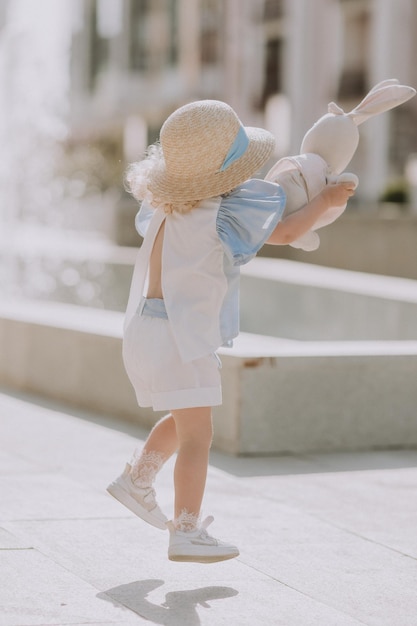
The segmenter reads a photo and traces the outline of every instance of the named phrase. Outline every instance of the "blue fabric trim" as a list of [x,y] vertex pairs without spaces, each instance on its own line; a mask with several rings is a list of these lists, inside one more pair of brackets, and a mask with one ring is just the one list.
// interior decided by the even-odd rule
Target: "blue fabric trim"
[[270,236],[281,218],[285,208],[286,198],[285,192],[278,184],[258,179],[250,179],[238,187],[234,191],[223,198],[218,213],[216,224],[216,229],[226,254],[233,266],[243,265],[252,259]]
[[147,231],[150,223],[155,212],[155,210],[145,199],[141,205],[140,209],[135,218],[135,227],[138,233],[143,237],[145,237]]
[[144,316],[151,317],[155,317],[167,320],[168,318],[165,306],[165,303],[163,299],[159,299],[151,298],[153,299],[142,298],[141,302],[138,308],[138,314]]
[[232,145],[219,171],[225,171],[229,166],[243,155],[246,151],[249,145],[249,139],[243,126],[241,126]]

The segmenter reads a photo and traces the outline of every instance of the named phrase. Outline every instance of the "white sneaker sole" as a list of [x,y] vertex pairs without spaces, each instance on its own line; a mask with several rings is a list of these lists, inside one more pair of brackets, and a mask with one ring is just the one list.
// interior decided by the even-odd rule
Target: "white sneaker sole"
[[189,552],[188,554],[182,553],[168,552],[168,556],[169,560],[177,562],[187,562],[206,563],[210,563],[219,562],[232,559],[239,556],[239,552],[238,550],[235,552],[226,552],[222,554],[208,554],[204,555],[200,553],[192,554]]
[[164,530],[167,530],[166,523],[155,516],[141,505],[135,499],[130,496],[128,492],[121,487],[117,482],[112,482],[107,488],[107,492],[132,512],[143,520],[157,528]]

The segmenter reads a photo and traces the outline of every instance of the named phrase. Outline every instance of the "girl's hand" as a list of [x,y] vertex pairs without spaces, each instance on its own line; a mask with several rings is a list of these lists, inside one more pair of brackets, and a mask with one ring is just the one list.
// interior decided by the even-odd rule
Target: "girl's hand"
[[326,212],[333,207],[343,207],[354,193],[355,189],[355,182],[345,182],[328,184],[312,201],[296,211],[286,216],[277,225],[267,242],[276,245],[286,245],[291,243],[309,231]]
[[329,184],[324,188],[320,194],[323,202],[327,208],[336,207],[342,206],[346,204],[349,198],[354,195],[355,191],[355,187],[354,183],[348,182],[333,184]]

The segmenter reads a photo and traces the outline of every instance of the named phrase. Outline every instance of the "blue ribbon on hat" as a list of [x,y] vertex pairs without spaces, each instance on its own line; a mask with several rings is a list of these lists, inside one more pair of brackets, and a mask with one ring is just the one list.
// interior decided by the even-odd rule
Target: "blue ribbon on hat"
[[233,143],[229,150],[223,163],[219,171],[225,171],[229,166],[243,155],[246,151],[249,145],[249,139],[247,135],[243,126],[241,125],[239,130]]

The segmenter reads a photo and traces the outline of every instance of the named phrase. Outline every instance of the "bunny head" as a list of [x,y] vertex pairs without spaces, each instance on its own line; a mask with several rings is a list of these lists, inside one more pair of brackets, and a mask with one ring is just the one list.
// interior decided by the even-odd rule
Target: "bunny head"
[[[265,178],[281,185],[286,194],[287,200],[284,215],[296,211],[309,202],[329,183],[348,182],[356,187],[358,183],[357,177],[344,171],[356,151],[359,140],[359,125],[374,115],[387,111],[405,102],[415,95],[416,91],[411,87],[400,85],[396,79],[383,81],[373,88],[357,107],[347,114],[333,102],[329,104],[328,113],[318,120],[305,136],[302,143],[300,155],[280,159],[271,169]],[[316,230],[333,222],[341,215],[346,207],[346,203],[343,207],[331,207],[316,221],[311,229],[289,245],[311,252],[319,247],[320,239]]]
[[310,153],[317,154],[325,160],[333,174],[340,174],[347,166],[351,160],[357,148],[359,141],[359,132],[357,127],[368,119],[378,114],[389,110],[407,101],[416,94],[416,90],[412,87],[401,85],[395,78],[378,83],[352,112],[346,113],[334,103],[330,103],[328,107],[328,113],[318,120],[306,134],[301,145],[301,153]]
[[338,174],[344,171],[357,149],[359,141],[359,131],[353,119],[344,113],[342,109],[336,110],[334,102],[329,105],[329,112],[317,121],[310,130],[306,133],[301,146],[301,153],[307,153],[318,154],[325,160],[328,165],[329,169],[332,173]]

